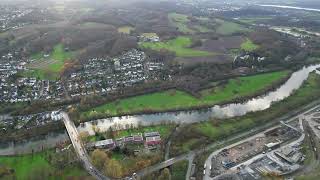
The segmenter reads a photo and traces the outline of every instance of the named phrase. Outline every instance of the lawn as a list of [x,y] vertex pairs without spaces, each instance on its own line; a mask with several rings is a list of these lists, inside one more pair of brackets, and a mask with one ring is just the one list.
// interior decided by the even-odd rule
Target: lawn
[[169,13],[168,16],[169,22],[174,26],[180,31],[184,33],[194,33],[194,31],[188,27],[188,24],[190,20],[189,20],[187,15],[175,13]]
[[42,167],[50,169],[51,168],[49,164],[45,159],[44,157],[44,153],[38,153],[40,154],[32,155],[19,156],[11,157],[0,157],[0,164],[11,168],[15,170],[15,174],[18,180],[19,179],[24,179],[28,176],[32,169],[36,169]]
[[213,105],[215,104],[233,100],[237,98],[242,97],[249,96],[269,88],[275,83],[289,75],[289,71],[281,71],[275,72],[251,76],[243,77],[238,78],[229,80],[225,85],[201,91],[202,98],[197,98],[190,95],[182,91],[172,90],[133,97],[106,104],[92,109],[86,112],[81,113],[85,118],[97,115],[112,115],[114,116],[125,113],[129,113],[147,111],[151,110],[156,111],[172,110],[172,109],[196,107],[202,105]]
[[241,49],[246,51],[251,52],[257,50],[259,47],[259,45],[254,44],[251,40],[247,38],[246,41],[241,44]]
[[176,53],[176,56],[183,57],[192,57],[211,56],[215,54],[206,51],[194,50],[188,47],[192,44],[192,42],[191,38],[187,37],[180,36],[176,38],[168,41],[166,42],[145,42],[140,44],[141,47],[146,48],[147,48],[159,51],[162,49],[165,49],[172,52]]
[[18,156],[0,156],[0,166],[3,165],[6,167],[14,170],[14,176],[15,176],[17,180],[21,180],[28,179],[28,177],[34,177],[32,173],[43,170],[43,169],[47,169],[50,174],[55,174],[49,179],[66,179],[71,176],[86,176],[88,175],[86,171],[85,171],[80,167],[76,165],[72,166],[68,166],[58,173],[60,175],[56,175],[57,169],[51,165],[49,163],[46,159],[47,155],[50,154],[54,154],[54,152],[52,151],[46,151],[42,152],[28,155]]
[[220,24],[217,28],[216,31],[218,34],[225,35],[231,35],[235,33],[242,32],[248,32],[251,30],[239,24],[232,22],[219,19],[215,20]]
[[119,27],[118,30],[119,33],[130,34],[132,30],[136,29],[135,28],[130,26],[121,26],[123,27]]
[[54,80],[58,78],[60,73],[64,66],[64,62],[69,59],[73,58],[73,54],[74,53],[65,51],[63,44],[56,44],[58,45],[54,46],[53,50],[49,55],[49,57],[44,58],[44,54],[43,52],[37,53],[32,55],[31,58],[36,60],[37,61],[28,67],[32,69],[21,74],[24,76],[27,77],[35,77],[39,79],[45,79]]

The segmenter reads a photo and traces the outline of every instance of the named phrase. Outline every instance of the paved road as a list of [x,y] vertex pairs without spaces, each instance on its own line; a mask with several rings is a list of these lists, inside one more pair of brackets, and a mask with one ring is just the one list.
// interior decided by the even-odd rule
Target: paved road
[[183,154],[185,155],[181,155],[174,158],[169,159],[165,161],[152,166],[150,166],[144,169],[137,172],[137,176],[141,177],[156,171],[158,171],[165,168],[170,166],[176,163],[184,160],[188,160],[189,156],[189,154]]
[[81,142],[79,138],[79,135],[76,128],[75,124],[69,118],[68,114],[64,112],[62,112],[63,121],[64,123],[70,138],[74,148],[77,155],[81,161],[84,167],[87,171],[90,174],[94,177],[99,180],[108,180],[112,178],[110,178],[105,176],[96,169],[91,163],[86,150]]
[[309,124],[312,130],[316,136],[320,139],[320,130],[316,128],[318,127],[316,126],[320,126],[320,124],[312,119],[315,118],[320,118],[320,116],[314,115],[317,114],[318,113],[315,113],[316,114],[311,114],[311,115],[305,117]]
[[189,159],[188,167],[186,175],[186,180],[190,180],[191,173],[193,164],[193,161],[195,157],[195,154],[190,154],[189,158],[188,161]]
[[[267,129],[271,129],[270,127],[274,128],[280,126],[279,123],[281,120],[283,121],[287,119],[290,119],[287,121],[291,121],[296,119],[300,115],[297,115],[292,118],[291,119],[289,114],[279,118],[275,121],[274,122],[270,122],[262,126],[255,128],[250,131],[245,132],[232,137],[220,142],[213,143],[204,148],[196,150],[190,152],[170,159],[152,166],[148,167],[137,172],[137,175],[140,177],[162,169],[184,160],[189,160],[190,157],[200,154],[207,151],[211,149],[214,149],[221,146],[222,145],[250,136],[252,139],[252,136],[257,136],[261,131],[265,131]],[[314,105],[319,101],[312,103],[299,110],[293,112],[293,114],[297,114],[298,112],[305,111],[304,113],[306,113],[313,110],[319,107]],[[211,163],[209,164],[208,158],[206,162],[207,164],[206,175],[204,176],[204,180],[208,180],[211,179],[208,174]],[[220,151],[223,149],[234,146],[248,140],[248,139],[244,140],[241,140],[231,145],[221,148]],[[213,152],[214,153],[220,152],[218,151],[220,150]]]
[[[254,135],[250,137],[237,142],[230,145],[222,148],[211,153],[209,157],[207,159],[205,163],[206,163],[206,167],[205,174],[203,178],[203,180],[211,180],[215,178],[210,177],[210,168],[212,165],[212,158],[218,154],[218,153],[224,149],[227,149],[238,145],[245,142],[256,138],[263,135],[265,133],[263,132],[269,131],[272,129],[279,127],[281,125],[277,125],[264,131]],[[313,109],[319,108],[319,104],[318,106],[313,107],[306,111],[289,119],[287,122],[293,121],[294,120],[298,118],[301,118],[301,114],[305,114],[309,112],[315,110]],[[301,140],[300,138],[299,140]],[[304,139],[304,136],[303,137]]]
[[[267,154],[260,154],[250,159],[235,166],[229,169],[231,170],[235,170],[239,167],[243,165],[247,166],[248,165],[252,164],[255,161],[265,156],[269,156],[267,157],[273,156],[274,152],[278,151],[278,150],[283,148],[290,147],[294,146],[298,144],[302,144],[304,139],[305,139],[305,135],[303,125],[302,126],[303,121],[301,117],[299,119],[299,125],[302,132],[301,131],[301,136],[297,139],[292,142],[289,143],[284,145],[280,145],[282,146],[271,151],[266,153]],[[296,129],[294,128],[293,128],[294,130]]]
[[[140,177],[162,169],[170,166],[176,163],[184,160],[188,160],[192,157],[193,160],[194,156],[202,153],[211,149],[216,148],[222,145],[242,138],[247,137],[252,134],[252,135],[256,134],[262,130],[274,126],[282,120],[288,119],[291,115],[289,114],[279,118],[274,122],[267,123],[263,126],[255,128],[250,131],[245,132],[235,136],[219,142],[213,143],[204,148],[200,149],[169,159],[165,161],[152,166],[148,167],[137,172],[137,176]],[[112,178],[110,178],[105,176],[98,171],[91,163],[85,148],[83,146],[78,138],[78,133],[76,128],[73,122],[68,117],[67,113],[62,112],[64,122],[71,140],[77,154],[83,163],[88,172],[97,179],[104,179],[108,180]],[[304,113],[306,113],[318,107],[314,105],[319,102],[317,101],[306,106],[299,110],[294,111],[291,113],[295,114],[304,110],[308,108],[309,110]],[[209,163],[208,158],[206,162],[207,164],[207,168],[206,172],[209,172],[208,168],[210,168],[211,162]],[[208,173],[204,177],[205,180],[211,179]],[[299,116],[294,117],[289,120],[293,120]],[[222,148],[223,149],[229,147],[229,146]],[[241,143],[242,141],[236,142]],[[218,151],[212,152],[214,153]]]

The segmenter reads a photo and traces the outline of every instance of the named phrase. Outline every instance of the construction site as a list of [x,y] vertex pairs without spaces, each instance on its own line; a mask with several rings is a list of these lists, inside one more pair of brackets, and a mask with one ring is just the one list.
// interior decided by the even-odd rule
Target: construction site
[[307,166],[304,161],[309,155],[303,147],[307,146],[317,159],[320,154],[319,150],[320,148],[320,108],[317,108],[288,122],[281,122],[280,125],[270,129],[254,137],[250,138],[246,141],[240,144],[227,149],[224,149],[212,158],[211,177],[214,179],[222,179],[229,178],[233,179],[254,180],[261,179],[266,176],[277,177],[285,177],[289,178],[299,171],[303,173],[304,166]]

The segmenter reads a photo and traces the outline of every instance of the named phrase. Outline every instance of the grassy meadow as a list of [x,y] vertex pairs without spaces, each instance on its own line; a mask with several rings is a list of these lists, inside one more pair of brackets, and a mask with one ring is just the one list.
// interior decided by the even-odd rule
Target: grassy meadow
[[251,52],[256,50],[260,47],[258,45],[254,44],[251,40],[247,38],[245,42],[241,44],[241,49],[246,51]]
[[194,30],[189,28],[188,25],[189,20],[187,15],[175,13],[169,13],[168,16],[169,22],[181,32],[186,33],[194,33]]
[[2,177],[5,179],[18,179],[16,180],[34,179],[32,178],[43,176],[43,178],[48,178],[54,180],[63,179],[67,179],[71,177],[81,177],[88,176],[87,172],[83,169],[77,165],[67,166],[61,170],[59,170],[48,162],[47,157],[51,154],[53,157],[55,153],[52,151],[45,151],[43,152],[37,153],[19,156],[0,156],[0,168],[6,167],[5,168],[14,170],[12,175]]
[[220,24],[217,28],[216,31],[218,34],[225,35],[231,35],[235,33],[242,32],[248,32],[251,30],[239,24],[232,22],[219,19],[215,20]]
[[250,96],[269,87],[273,84],[286,77],[289,75],[289,71],[278,71],[280,72],[275,72],[251,76],[237,78],[229,80],[225,85],[209,89],[204,90],[200,92],[201,96],[199,99],[186,93],[182,91],[175,90],[171,90],[138,96],[120,100],[100,106],[93,108],[90,110],[82,113],[83,118],[93,117],[97,115],[110,115],[115,116],[121,114],[139,112],[148,110],[157,111],[171,110],[174,109],[195,107],[203,105],[212,105],[224,102],[233,100],[240,97]]
[[140,44],[141,47],[145,48],[149,48],[151,49],[160,51],[161,49],[165,49],[172,52],[176,53],[176,56],[183,57],[192,57],[211,56],[215,54],[207,51],[194,50],[188,47],[192,44],[192,42],[191,38],[187,37],[180,36],[176,38],[168,41],[166,42],[154,42],[156,43],[150,42],[145,42]]
[[204,122],[192,124],[185,128],[184,132],[189,132],[188,136],[184,137],[177,135],[177,137],[173,142],[174,145],[171,152],[174,154],[178,154],[189,151],[209,142],[217,141],[221,139],[226,138],[237,133],[246,131],[255,127],[282,116],[313,101],[317,99],[318,95],[320,92],[320,76],[314,73],[309,76],[309,77],[302,87],[294,92],[291,96],[281,101],[274,104],[268,109],[261,111],[250,113],[244,116],[231,118],[231,119],[221,121],[217,120],[211,120]]

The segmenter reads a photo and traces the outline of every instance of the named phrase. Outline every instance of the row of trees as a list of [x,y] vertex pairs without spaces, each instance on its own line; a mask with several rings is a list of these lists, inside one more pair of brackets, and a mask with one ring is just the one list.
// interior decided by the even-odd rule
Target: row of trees
[[91,155],[92,162],[95,167],[104,172],[104,174],[114,177],[119,178],[123,176],[124,172],[124,170],[119,162],[115,160],[110,158],[110,156],[108,156],[108,154],[101,150],[97,149],[93,151]]

